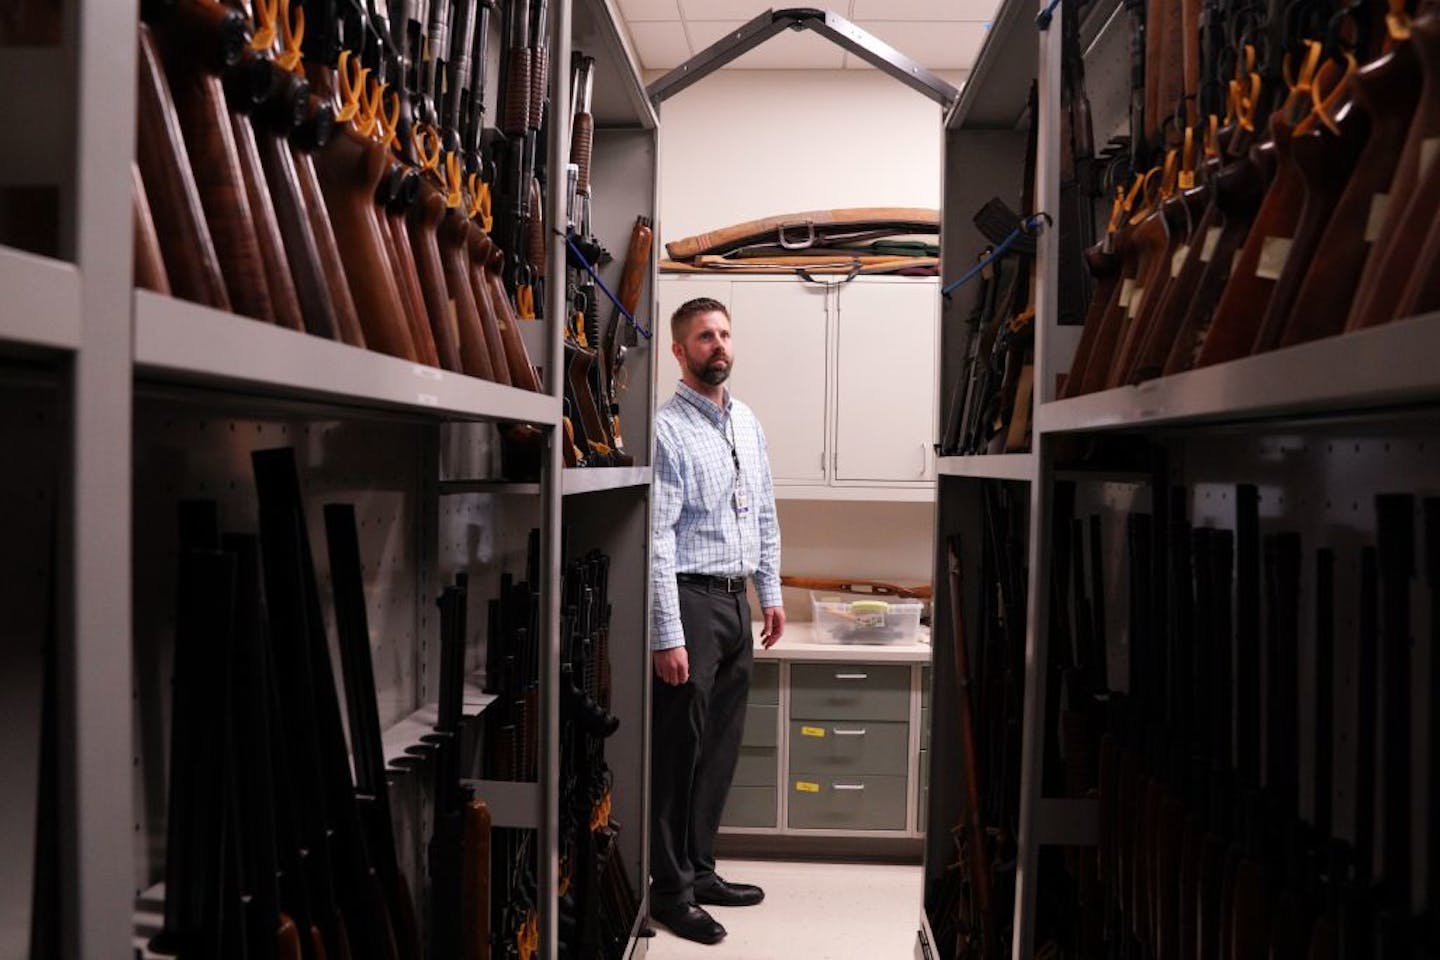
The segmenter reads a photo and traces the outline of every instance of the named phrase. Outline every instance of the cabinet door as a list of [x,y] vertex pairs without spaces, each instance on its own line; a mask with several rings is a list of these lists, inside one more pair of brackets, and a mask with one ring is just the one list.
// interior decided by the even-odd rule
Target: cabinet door
[[657,355],[656,407],[672,397],[680,376],[678,364],[671,353],[670,317],[682,304],[694,298],[708,297],[730,306],[731,282],[728,278],[722,279],[663,276],[658,280],[656,326],[651,344]]
[[797,281],[736,281],[732,283],[731,308],[735,363],[731,384],[734,395],[752,408],[766,432],[773,476],[777,482],[825,482],[826,437],[827,299],[825,288]]
[[936,378],[937,284],[924,281],[856,281],[845,286],[838,293],[838,334],[836,444],[836,479],[891,482],[921,482],[934,479],[932,446],[935,434]]

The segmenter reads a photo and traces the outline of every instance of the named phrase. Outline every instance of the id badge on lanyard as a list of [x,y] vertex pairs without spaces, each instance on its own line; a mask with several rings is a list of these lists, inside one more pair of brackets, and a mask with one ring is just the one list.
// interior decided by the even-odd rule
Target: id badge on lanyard
[[752,508],[750,496],[747,486],[745,485],[741,468],[737,442],[733,435],[734,427],[732,418],[730,423],[731,435],[726,437],[730,443],[735,472],[734,500],[737,517],[742,519],[748,517]]

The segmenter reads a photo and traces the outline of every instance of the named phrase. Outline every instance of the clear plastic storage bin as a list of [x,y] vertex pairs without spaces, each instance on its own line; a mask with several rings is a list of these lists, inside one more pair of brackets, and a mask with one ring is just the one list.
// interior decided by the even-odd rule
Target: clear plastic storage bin
[[826,643],[887,645],[918,642],[920,638],[920,624],[924,604],[917,600],[854,598],[811,592],[815,642]]

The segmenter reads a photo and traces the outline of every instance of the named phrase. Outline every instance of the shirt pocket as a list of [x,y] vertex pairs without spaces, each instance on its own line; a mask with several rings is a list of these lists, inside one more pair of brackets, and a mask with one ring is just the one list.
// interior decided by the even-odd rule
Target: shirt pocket
[[734,479],[733,470],[728,463],[723,466],[716,463],[696,466],[693,477],[698,508],[707,514],[713,515],[728,508],[734,489]]

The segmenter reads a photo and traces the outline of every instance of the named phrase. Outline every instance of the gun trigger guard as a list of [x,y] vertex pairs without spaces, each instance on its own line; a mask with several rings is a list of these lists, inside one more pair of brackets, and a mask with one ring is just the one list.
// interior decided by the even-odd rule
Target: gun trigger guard
[[841,286],[850,282],[861,272],[863,266],[861,262],[857,260],[852,262],[850,270],[844,278],[837,281],[827,281],[819,280],[805,268],[796,268],[796,274],[806,281],[820,286],[835,287]]
[[[806,221],[801,224],[782,224],[777,230],[778,243],[783,248],[789,250],[799,250],[806,249],[814,245],[816,238],[815,225],[813,221]],[[807,237],[802,241],[792,241],[787,238],[786,230],[798,226],[806,227]]]

